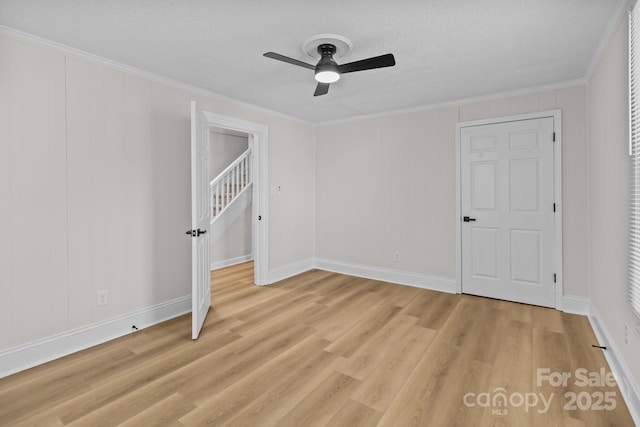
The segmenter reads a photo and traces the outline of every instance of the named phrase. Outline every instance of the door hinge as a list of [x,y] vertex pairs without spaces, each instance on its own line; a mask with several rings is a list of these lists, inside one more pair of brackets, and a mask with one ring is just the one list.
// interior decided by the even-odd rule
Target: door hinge
[[556,212],[556,205],[557,204],[553,203],[553,212]]
[[551,137],[554,139],[552,139],[554,143],[556,140],[556,134],[557,133],[553,132],[553,136]]
[[553,275],[553,280],[555,284],[557,282],[557,278],[555,272]]

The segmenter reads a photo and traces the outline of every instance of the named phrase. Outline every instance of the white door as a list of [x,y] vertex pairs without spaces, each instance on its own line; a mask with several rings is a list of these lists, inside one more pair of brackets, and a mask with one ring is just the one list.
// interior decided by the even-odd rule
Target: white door
[[192,245],[192,338],[197,339],[211,304],[209,242],[209,229],[211,217],[209,202],[209,168],[210,158],[209,135],[209,124],[202,111],[197,109],[195,101],[191,102],[191,176],[192,216],[191,229],[187,233],[191,235]]
[[553,117],[460,128],[461,204],[461,219],[462,292],[471,294],[549,307],[555,307],[554,245],[555,235]]

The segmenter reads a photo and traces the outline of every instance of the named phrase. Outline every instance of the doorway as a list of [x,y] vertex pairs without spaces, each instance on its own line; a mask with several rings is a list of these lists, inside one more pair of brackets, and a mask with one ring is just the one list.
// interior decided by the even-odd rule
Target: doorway
[[[252,197],[241,197],[237,202],[240,206],[234,206],[231,213],[227,212],[222,216],[218,216],[220,206],[212,206],[212,221],[210,257],[212,271],[248,261],[253,260],[252,215],[251,207]],[[254,158],[246,153],[252,153],[250,146],[251,135],[224,129],[213,128],[210,132],[210,149],[211,159],[209,175],[212,185],[223,180],[225,172],[229,172],[228,168],[231,167],[237,174],[238,187],[236,193],[240,192],[240,182],[244,185],[250,181],[249,172],[245,168]],[[238,159],[242,162],[241,167],[232,167]],[[221,200],[215,200],[214,192],[211,197],[215,204]],[[216,227],[220,229],[219,233],[214,232]],[[252,191],[252,185],[248,191]]]
[[254,261],[254,284],[259,285],[268,285],[269,236],[268,231],[268,143],[268,126],[210,112],[203,111],[212,132],[238,138],[245,138],[247,146],[252,150],[252,158],[251,162],[252,168],[253,186],[249,216],[252,257]]
[[459,123],[456,130],[457,142],[458,236],[457,251],[459,292],[542,306],[559,308],[562,294],[561,225],[561,159],[560,110],[543,113],[472,122]]

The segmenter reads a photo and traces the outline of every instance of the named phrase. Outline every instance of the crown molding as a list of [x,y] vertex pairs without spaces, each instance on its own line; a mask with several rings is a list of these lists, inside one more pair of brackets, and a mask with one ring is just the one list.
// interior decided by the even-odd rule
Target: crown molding
[[550,84],[537,86],[509,91],[492,93],[475,97],[465,98],[449,101],[404,109],[400,109],[377,113],[363,115],[319,123],[315,123],[314,127],[352,122],[390,116],[454,107],[509,98],[518,96],[527,95],[568,88],[583,86],[587,85],[588,81],[584,78],[579,78]]
[[588,66],[585,78],[588,83],[590,81],[607,49],[612,41],[622,21],[627,15],[628,12],[632,7],[636,0],[623,0],[618,3],[605,29],[605,31],[591,60]]
[[302,119],[261,106],[242,101],[214,92],[184,83],[134,67],[97,55],[56,42],[0,24],[0,34],[9,38],[37,46],[71,57],[83,60],[93,64],[102,66],[131,75],[135,76],[170,87],[188,92],[192,94],[208,97],[235,105],[294,121],[307,125],[312,125],[314,124]]

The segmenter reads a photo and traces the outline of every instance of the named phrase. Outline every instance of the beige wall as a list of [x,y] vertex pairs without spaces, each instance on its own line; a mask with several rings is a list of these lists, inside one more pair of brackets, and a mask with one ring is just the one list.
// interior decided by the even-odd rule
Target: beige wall
[[[455,124],[459,122],[556,109],[562,109],[563,118],[564,266],[565,294],[586,297],[587,221],[585,87],[575,87],[540,93],[454,107],[390,115],[316,127],[316,201],[317,205],[316,254],[319,258],[360,264],[455,279]],[[400,252],[400,263],[394,260],[395,251]]]
[[[270,126],[269,179],[287,188],[270,205],[270,270],[313,256],[314,204],[313,189],[313,128],[308,124],[220,98],[199,95],[0,36],[0,294],[0,324],[16,326],[1,329],[0,350],[158,304],[190,294],[190,240],[183,234],[190,224],[190,101],[195,99],[203,109]],[[110,302],[105,306],[96,306],[96,291],[108,288]]]
[[246,260],[252,258],[252,211],[250,203],[245,210],[238,217],[225,231],[220,237],[211,243],[210,256],[212,267],[221,265],[229,265],[224,262],[232,262],[238,259]]
[[248,136],[241,136],[233,135],[217,132],[210,132],[210,146],[211,158],[209,178],[212,180],[243,153],[248,149]]
[[[628,242],[628,74],[628,22],[624,19],[594,74],[588,87],[589,147],[589,181],[590,197],[589,240],[590,297],[614,343],[634,375],[636,384],[640,384],[640,337],[632,331],[638,323],[628,304],[627,284]],[[629,326],[629,346],[624,343],[624,324]]]
[[0,349],[63,331],[68,327],[67,217],[65,114],[65,62],[63,56],[31,46],[18,44],[0,37],[0,326]]
[[[454,131],[458,116],[457,109],[446,109],[346,122],[316,127],[316,256],[320,258],[445,277],[455,277],[455,173],[455,158]],[[395,251],[400,252],[400,263],[394,260]]]

